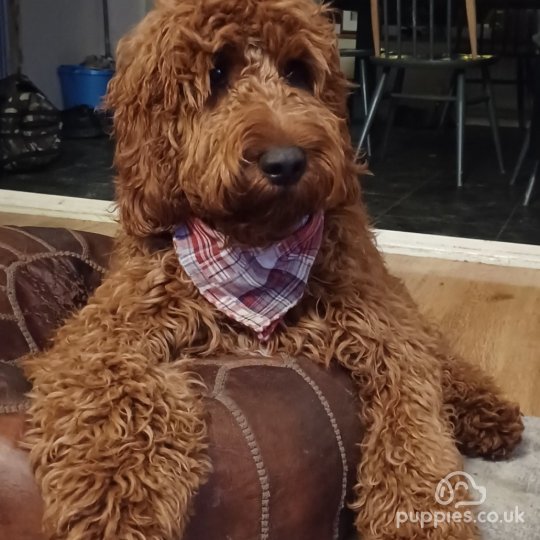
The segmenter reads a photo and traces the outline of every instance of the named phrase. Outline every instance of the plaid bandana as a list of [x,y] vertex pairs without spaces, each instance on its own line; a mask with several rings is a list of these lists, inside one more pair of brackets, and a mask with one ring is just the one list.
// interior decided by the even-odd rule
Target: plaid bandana
[[174,236],[174,244],[180,263],[201,294],[218,309],[234,320],[254,330],[262,341],[266,341],[285,314],[300,301],[303,295],[308,277],[321,243],[324,218],[323,213],[319,213],[305,220],[291,236],[267,248],[245,248],[226,245],[224,236],[196,219],[177,227]]

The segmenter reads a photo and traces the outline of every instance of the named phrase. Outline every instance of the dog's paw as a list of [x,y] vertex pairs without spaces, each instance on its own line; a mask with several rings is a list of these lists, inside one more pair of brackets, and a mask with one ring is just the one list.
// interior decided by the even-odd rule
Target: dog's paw
[[518,406],[509,402],[501,401],[496,408],[491,404],[487,407],[481,407],[477,409],[468,411],[460,416],[457,423],[458,427],[456,434],[457,444],[461,453],[470,457],[481,457],[493,460],[505,459],[511,455],[521,441],[524,428],[523,419]]

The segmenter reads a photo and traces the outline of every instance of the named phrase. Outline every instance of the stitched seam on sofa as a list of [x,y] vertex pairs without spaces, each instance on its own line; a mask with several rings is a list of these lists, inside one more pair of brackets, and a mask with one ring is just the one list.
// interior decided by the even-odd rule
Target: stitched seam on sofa
[[19,260],[14,262],[5,269],[8,270],[43,259],[67,257],[76,258],[82,261],[95,270],[103,274],[106,272],[106,269],[94,261],[89,258],[84,258],[81,254],[67,250],[65,251],[57,251],[53,253],[39,253],[28,256],[24,256]]
[[28,410],[30,406],[30,400],[26,399],[18,403],[0,405],[0,414],[12,414],[22,412],[24,412]]
[[224,357],[220,359],[197,359],[196,364],[197,366],[201,366],[205,365],[210,366],[222,366],[228,369],[234,369],[242,367],[264,366],[267,367],[278,367],[285,368],[284,360],[274,358],[270,359],[263,359],[250,357],[246,357],[245,359],[228,360]]
[[304,380],[316,395],[328,417],[335,436],[342,464],[342,488],[340,500],[334,523],[334,529],[333,540],[339,539],[339,526],[341,513],[344,507],[347,489],[348,467],[346,454],[340,430],[337,421],[326,398],[317,384],[298,364],[293,358],[286,358],[285,365],[292,370]]
[[37,352],[38,348],[26,324],[26,320],[16,297],[15,286],[14,279],[15,281],[15,272],[19,265],[16,263],[6,271],[7,285],[6,295],[10,303],[13,312],[16,318],[19,329],[26,341],[31,352]]
[[89,248],[88,244],[86,240],[78,231],[73,231],[75,230],[68,229],[68,232],[76,239],[80,246],[82,251],[81,253],[82,257],[88,258],[89,256]]
[[18,322],[18,321],[17,317],[13,314],[8,314],[0,313],[0,321],[9,321]]
[[223,391],[226,380],[228,373],[229,367],[223,364],[218,371],[215,378],[214,387],[212,392],[212,396],[215,397]]
[[4,364],[10,366],[14,366],[21,367],[17,365],[18,361],[23,357],[19,357],[13,359],[7,360],[3,358],[0,358],[0,364]]
[[21,234],[40,244],[52,252],[56,251],[56,248],[52,246],[44,240],[35,235],[32,234],[20,228],[8,225],[4,225],[2,228]]
[[221,366],[215,377],[214,387],[211,395],[215,396],[222,392],[228,375],[228,372],[235,369],[245,367],[257,367],[261,366],[266,367],[286,368],[284,361],[277,361],[273,365],[267,362],[254,359],[244,360],[232,360],[224,364],[217,360],[207,359],[203,361],[197,361],[197,365],[205,364],[206,365],[219,365]]
[[261,506],[260,529],[260,540],[268,540],[269,536],[270,510],[270,486],[268,474],[265,467],[260,448],[257,443],[253,432],[245,416],[234,400],[223,393],[223,389],[229,370],[224,366],[223,374],[220,378],[219,385],[216,376],[216,386],[220,392],[216,394],[213,393],[212,397],[224,405],[233,417],[240,429],[248,447],[255,465],[261,488]]
[[39,260],[55,258],[69,257],[79,259],[95,270],[105,274],[105,269],[93,261],[87,258],[83,258],[80,254],[68,251],[58,251],[54,253],[45,253],[35,254],[22,260],[14,262],[6,271],[7,284],[6,287],[6,294],[11,305],[13,312],[17,318],[17,322],[20,330],[24,337],[31,352],[38,352],[39,349],[27,327],[25,318],[16,297],[14,284],[16,271],[20,266],[25,266]]
[[21,252],[17,250],[12,246],[3,242],[0,242],[0,248],[6,250],[10,252],[14,255],[22,259],[25,255]]

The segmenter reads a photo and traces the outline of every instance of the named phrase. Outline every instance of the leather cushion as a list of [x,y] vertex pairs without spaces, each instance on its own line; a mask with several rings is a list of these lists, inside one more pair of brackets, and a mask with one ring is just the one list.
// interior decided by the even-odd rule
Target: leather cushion
[[97,234],[71,231],[64,229],[28,227],[4,227],[0,228],[0,412],[14,412],[24,407],[24,394],[29,388],[15,361],[24,355],[43,349],[54,331],[71,313],[84,305],[89,295],[101,281],[108,262],[113,243],[111,238]]
[[[223,359],[201,361],[196,368],[207,386],[206,405],[213,473],[194,501],[194,513],[183,540],[250,540],[257,539],[280,540],[334,540],[348,538],[353,521],[343,504],[349,500],[359,456],[358,444],[362,433],[355,411],[357,406],[351,378],[340,368],[327,370],[307,360],[285,362],[273,359]],[[40,531],[41,502],[24,452],[16,447],[24,428],[24,414],[0,415],[0,516],[0,537],[12,540],[43,540]]]

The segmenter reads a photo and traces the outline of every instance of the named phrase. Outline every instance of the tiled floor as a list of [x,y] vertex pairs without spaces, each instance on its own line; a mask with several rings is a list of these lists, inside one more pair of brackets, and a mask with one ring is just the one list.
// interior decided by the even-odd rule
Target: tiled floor
[[107,137],[93,139],[65,140],[63,144],[62,154],[57,160],[41,170],[24,173],[14,174],[3,173],[0,168],[0,189],[16,190],[49,194],[107,200],[112,200],[114,193],[112,178],[114,173],[112,167],[113,145]]
[[[509,172],[502,176],[498,169],[489,128],[473,126],[467,128],[465,181],[461,189],[456,189],[454,132],[417,131],[398,129],[394,130],[385,160],[375,158],[371,165],[374,176],[364,178],[362,182],[364,195],[376,226],[386,229],[523,243],[540,244],[540,187],[535,191],[529,207],[523,207],[522,202],[530,168],[526,163],[515,187],[509,186]],[[516,129],[502,130],[504,153],[507,171],[513,169],[521,143],[521,133]]]
[[[528,209],[521,206],[527,179],[527,166],[514,189],[508,185],[509,173],[503,176],[498,172],[489,128],[471,126],[467,128],[466,149],[466,175],[464,188],[457,189],[455,185],[455,155],[454,132],[450,130],[443,132],[397,128],[393,131],[386,159],[373,159],[371,167],[374,175],[362,179],[363,192],[376,227],[386,229],[523,243],[540,244],[540,184],[536,189]],[[0,189],[13,189],[109,200],[113,197],[112,145],[107,138],[89,140],[65,141],[62,158],[42,171],[0,177]],[[513,169],[521,143],[522,136],[518,130],[509,128],[501,131],[507,170]]]

